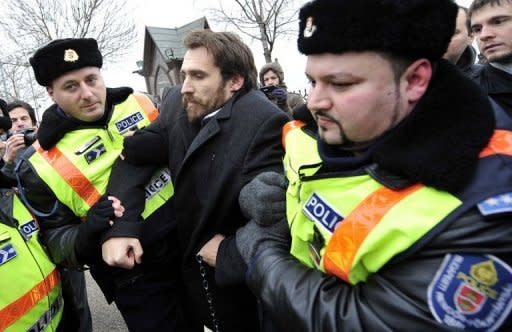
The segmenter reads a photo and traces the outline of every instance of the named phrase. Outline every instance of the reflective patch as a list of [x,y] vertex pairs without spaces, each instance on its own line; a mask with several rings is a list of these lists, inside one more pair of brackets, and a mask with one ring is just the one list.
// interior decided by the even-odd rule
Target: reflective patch
[[465,255],[447,254],[435,277],[430,284],[428,290],[428,299],[430,310],[438,322],[451,327],[476,331],[493,331],[499,328],[512,309],[512,269],[505,263],[493,255]]
[[145,199],[148,200],[155,195],[161,191],[167,184],[171,183],[171,175],[169,169],[163,169],[163,170],[153,177],[150,182],[146,185],[145,190]]
[[117,129],[119,133],[123,133],[123,132],[132,128],[136,126],[138,122],[139,122],[145,119],[144,118],[140,111],[136,113],[131,115],[115,123]]
[[512,193],[505,193],[485,200],[477,205],[477,206],[480,211],[482,215],[486,216],[495,214],[506,213],[512,212]]
[[88,164],[89,163],[90,164],[91,163],[97,159],[103,154],[106,152],[106,149],[103,143],[102,143],[86,153],[84,156]]
[[0,248],[0,265],[4,265],[3,264],[17,256],[17,254],[12,244],[8,244]]
[[338,223],[343,220],[343,217],[338,213],[318,195],[315,193],[313,193],[303,208],[304,213],[308,216],[308,218],[315,221],[328,231],[331,233],[333,233]]
[[35,220],[32,220],[20,226],[19,228],[23,237],[25,240],[29,240],[32,236],[33,234],[39,230],[37,223],[36,224]]
[[51,305],[49,310],[44,313],[32,327],[27,330],[27,332],[40,332],[45,330],[47,326],[51,323],[53,319],[58,313],[62,307],[63,305],[63,299],[60,293],[59,295],[56,299]]

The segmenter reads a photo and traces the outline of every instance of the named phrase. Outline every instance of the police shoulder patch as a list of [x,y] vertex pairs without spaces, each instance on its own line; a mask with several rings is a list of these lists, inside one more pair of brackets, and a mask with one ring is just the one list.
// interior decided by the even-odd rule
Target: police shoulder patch
[[512,268],[497,257],[490,255],[469,255],[447,254],[428,288],[428,301],[430,310],[437,321],[450,327],[475,331],[492,331],[497,330],[511,312],[512,306]]
[[477,204],[477,206],[482,215],[486,216],[498,214],[508,213],[512,213],[512,193],[504,193],[506,194],[501,194],[497,196],[489,198]]

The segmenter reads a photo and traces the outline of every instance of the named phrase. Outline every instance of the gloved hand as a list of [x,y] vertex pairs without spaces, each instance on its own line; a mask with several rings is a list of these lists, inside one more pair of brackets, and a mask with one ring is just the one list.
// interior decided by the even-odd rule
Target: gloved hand
[[75,243],[75,250],[80,257],[86,257],[91,256],[92,253],[100,250],[99,235],[104,231],[110,228],[110,221],[115,218],[115,210],[113,206],[114,202],[104,195],[94,204],[88,212],[85,221],[78,226],[78,231]]
[[286,219],[286,206],[285,202],[286,198],[286,180],[283,175],[273,172],[266,172],[260,174],[244,187],[241,192],[239,198],[240,207],[245,216],[252,220],[242,227],[236,233],[236,245],[244,261],[249,264],[251,260],[259,251],[271,246],[279,246],[288,247],[290,242],[290,235],[288,225]]
[[284,105],[286,104],[287,98],[287,90],[283,88],[279,87],[276,87],[275,89],[270,92],[270,94],[276,101],[279,106]]
[[273,225],[278,221],[286,218],[286,197],[287,181],[284,175],[274,172],[263,172],[257,176],[250,182],[243,187],[239,196],[239,202],[242,213],[247,219],[252,220],[261,225]]

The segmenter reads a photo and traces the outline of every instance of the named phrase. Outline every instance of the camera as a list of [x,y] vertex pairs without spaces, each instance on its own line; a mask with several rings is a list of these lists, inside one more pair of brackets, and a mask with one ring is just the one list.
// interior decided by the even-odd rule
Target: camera
[[272,85],[267,85],[269,86],[264,86],[260,88],[260,92],[261,90],[267,97],[271,97],[271,92],[276,89],[276,86]]
[[23,135],[25,146],[29,146],[33,144],[37,139],[37,134],[35,128],[25,128],[23,129],[7,135],[7,138],[14,135]]

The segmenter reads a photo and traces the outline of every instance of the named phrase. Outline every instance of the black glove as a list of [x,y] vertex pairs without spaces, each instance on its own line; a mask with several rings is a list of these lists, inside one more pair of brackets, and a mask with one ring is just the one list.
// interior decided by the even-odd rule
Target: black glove
[[236,245],[244,261],[249,264],[253,257],[260,251],[268,247],[273,246],[289,247],[290,239],[290,235],[286,217],[286,180],[283,175],[273,172],[266,172],[260,174],[242,189],[239,198],[240,207],[245,216],[252,220],[242,227],[236,232]]
[[78,231],[75,243],[75,249],[79,257],[88,257],[93,255],[93,253],[97,251],[100,246],[99,237],[101,233],[110,228],[110,221],[115,218],[114,210],[112,201],[107,199],[107,195],[104,195],[91,207],[87,214],[85,221],[78,226]]
[[285,105],[287,101],[287,93],[286,89],[280,87],[276,87],[275,89],[270,92],[270,94],[276,101],[279,106]]

